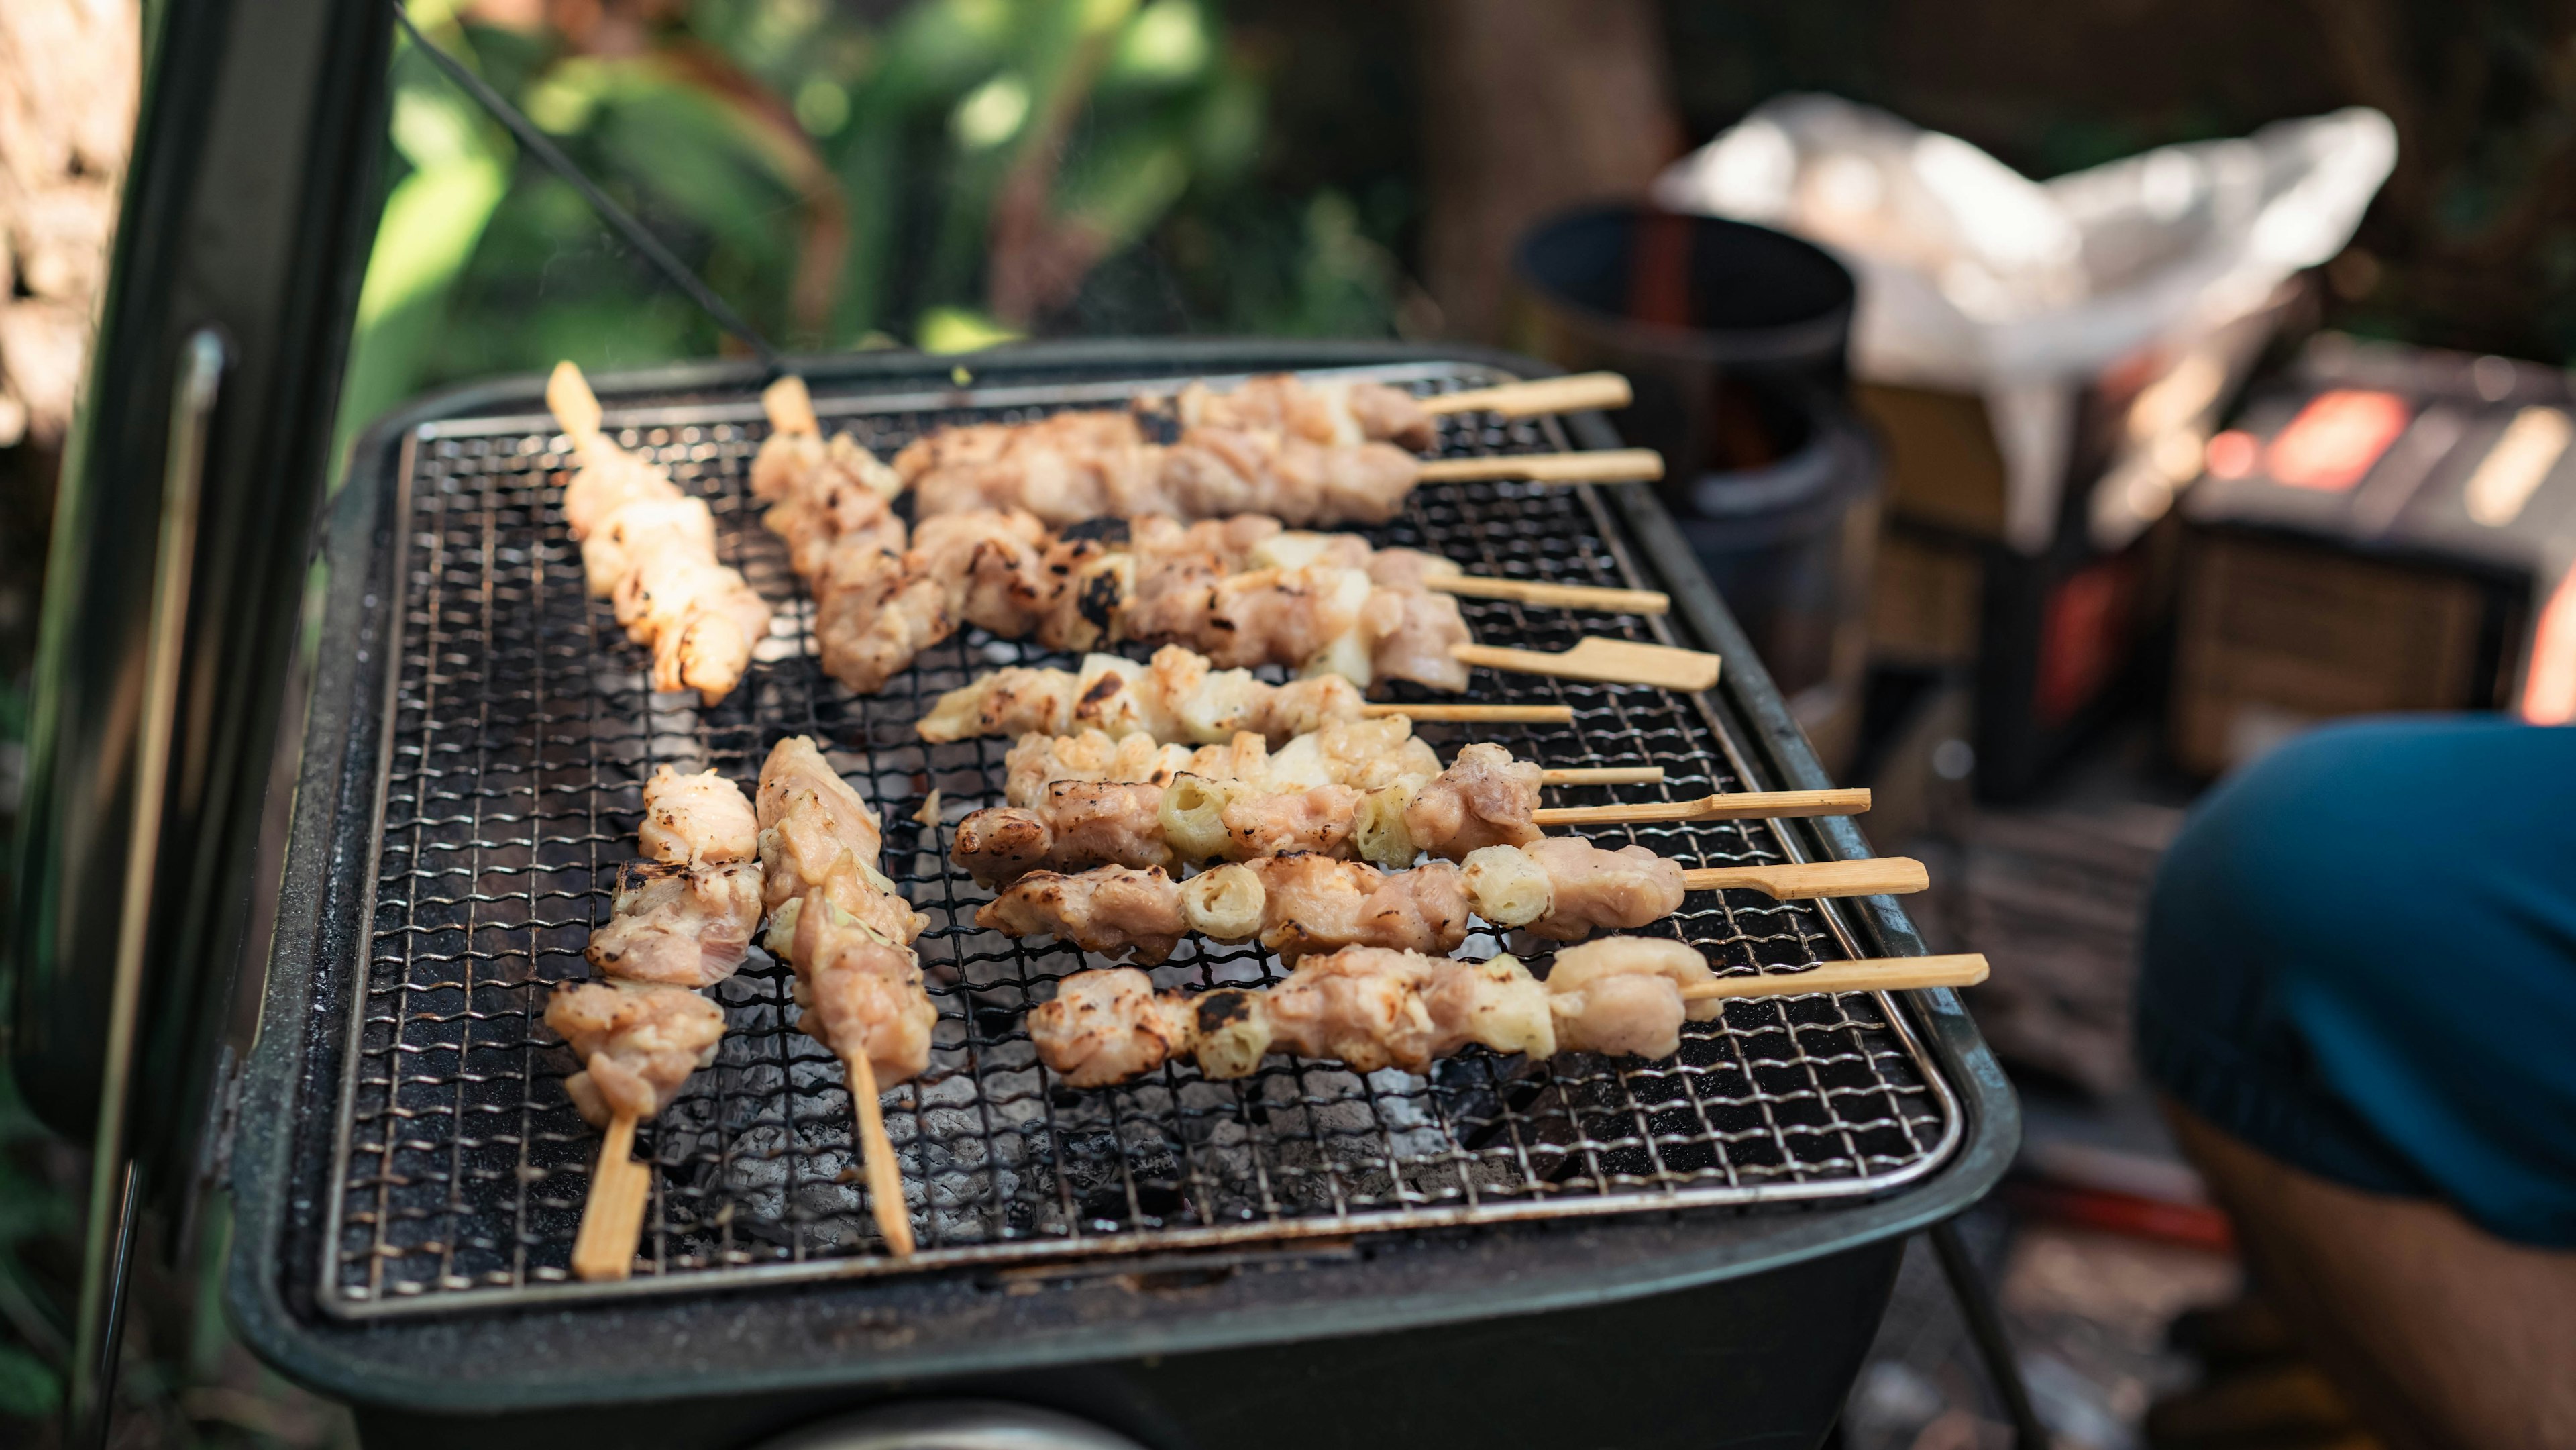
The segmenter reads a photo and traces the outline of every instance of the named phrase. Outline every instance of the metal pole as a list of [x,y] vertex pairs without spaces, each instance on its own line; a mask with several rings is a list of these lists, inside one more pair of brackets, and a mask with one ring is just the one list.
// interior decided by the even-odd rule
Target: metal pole
[[1995,1301],[1960,1240],[1955,1220],[1944,1220],[1926,1231],[2014,1432],[2016,1450],[2048,1450],[2050,1439],[2034,1410]]

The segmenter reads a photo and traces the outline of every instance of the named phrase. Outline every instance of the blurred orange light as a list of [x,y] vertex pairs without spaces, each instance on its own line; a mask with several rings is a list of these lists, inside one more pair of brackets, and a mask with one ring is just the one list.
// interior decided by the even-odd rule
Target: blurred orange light
[[2267,471],[2279,484],[2336,493],[2354,487],[2405,429],[2412,413],[2407,403],[2391,392],[2338,388],[2318,395],[2273,439],[2267,451]]
[[2226,479],[2241,478],[2252,472],[2259,452],[2259,444],[2251,435],[2241,430],[2229,430],[2213,436],[2205,448],[2205,468],[2211,476]]

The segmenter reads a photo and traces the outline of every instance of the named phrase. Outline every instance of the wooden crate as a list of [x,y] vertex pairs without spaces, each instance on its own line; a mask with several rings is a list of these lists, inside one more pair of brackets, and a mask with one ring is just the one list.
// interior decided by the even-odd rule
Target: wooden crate
[[2338,716],[2387,711],[2479,708],[2494,704],[2493,639],[2508,605],[2488,581],[2423,565],[2354,554],[2327,544],[2218,530],[2197,531],[2187,557],[2179,609],[2170,741],[2176,761],[2196,773],[2215,775],[2307,725]]

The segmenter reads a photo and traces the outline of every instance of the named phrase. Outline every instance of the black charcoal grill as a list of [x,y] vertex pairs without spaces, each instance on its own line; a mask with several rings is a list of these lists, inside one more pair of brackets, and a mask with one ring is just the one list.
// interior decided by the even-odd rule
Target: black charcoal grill
[[[999,796],[1002,741],[923,746],[911,729],[933,695],[1023,651],[973,632],[938,647],[878,698],[857,699],[821,675],[802,627],[811,607],[745,494],[762,373],[726,363],[599,380],[612,431],[709,499],[725,554],[799,627],[768,642],[742,689],[713,709],[643,690],[640,655],[585,590],[550,477],[566,460],[533,378],[425,401],[370,431],[321,532],[309,673],[284,671],[277,589],[227,605],[224,541],[261,536],[262,487],[308,497],[348,295],[233,259],[268,282],[221,330],[194,325],[220,287],[133,240],[147,209],[130,212],[120,275],[144,270],[100,363],[179,391],[165,427],[148,399],[103,389],[103,416],[147,420],[93,467],[66,536],[110,559],[74,576],[112,602],[193,554],[197,610],[156,638],[141,603],[120,606],[90,687],[61,697],[63,731],[100,719],[118,668],[166,659],[175,749],[154,771],[149,729],[38,760],[41,799],[70,799],[87,779],[157,782],[193,838],[152,840],[149,914],[86,929],[138,961],[122,997],[139,1025],[97,1058],[75,973],[45,961],[21,985],[22,1069],[74,1120],[84,1062],[106,1074],[114,1171],[101,1179],[100,1282],[194,1208],[199,1183],[228,1190],[234,1220],[228,1305],[249,1342],[291,1375],[358,1404],[369,1443],[745,1444],[840,1408],[894,1403],[910,1418],[867,1443],[958,1444],[1040,1406],[1155,1446],[1440,1442],[1532,1434],[1617,1444],[1813,1444],[1830,1423],[1885,1303],[1903,1233],[1950,1217],[1999,1176],[2015,1135],[2012,1099],[1949,992],[1733,1003],[1669,1064],[1457,1058],[1423,1078],[1280,1060],[1230,1085],[1181,1069],[1113,1092],[1068,1092],[1036,1065],[1020,1020],[1084,959],[974,931],[975,889],[915,815],[936,791],[945,821]],[[575,1282],[566,1267],[596,1142],[563,1097],[571,1059],[538,1022],[548,986],[579,975],[654,764],[712,765],[745,782],[784,733],[811,733],[888,819],[887,869],[934,925],[921,944],[941,1018],[933,1071],[888,1101],[924,1251],[889,1260],[863,1209],[840,1070],[793,1026],[783,969],[758,958],[722,990],[729,1028],[719,1061],[638,1141],[656,1168],[639,1273],[618,1285]],[[1669,590],[1666,620],[1462,601],[1481,640],[1556,649],[1587,631],[1706,647],[1727,659],[1721,687],[1699,697],[1478,672],[1475,697],[1570,704],[1572,725],[1476,730],[1551,764],[1662,764],[1664,785],[1559,792],[1563,804],[1826,784],[1765,676],[1646,490],[1429,485],[1377,536],[1493,574]],[[1457,349],[1164,341],[1027,347],[950,364],[889,354],[808,363],[825,419],[884,452],[936,424],[1117,403],[1188,377],[1341,368],[1436,391],[1532,371],[1527,361]],[[1740,973],[1922,949],[1892,903],[1797,904],[1699,895],[1669,928]],[[292,15],[208,20],[223,39],[300,16],[331,42],[296,54],[316,98],[300,113],[218,64],[197,101],[323,146],[313,118],[373,117],[381,96],[320,88],[335,66],[381,66],[381,32],[297,3]],[[1646,826],[1633,838],[1697,866],[1867,854],[1849,821]],[[272,199],[281,246],[346,282],[353,245],[313,217],[345,215],[365,167],[314,168],[305,193]],[[1600,419],[1450,422],[1450,453],[1610,445]],[[191,497],[205,523],[144,569],[105,521]],[[1277,962],[1244,947],[1183,953],[1158,978],[1198,985],[1275,979]],[[110,835],[29,878],[51,900],[101,899]],[[305,715],[269,780],[269,831],[255,830],[278,678],[301,679]],[[146,125],[137,188],[183,161],[244,168]],[[258,962],[238,996],[256,1039],[220,1030],[230,940]],[[239,223],[210,184],[163,221],[180,232]],[[231,812],[204,828],[206,759],[233,765]],[[239,640],[248,664],[218,678],[198,633]],[[137,1079],[135,1042],[172,1044],[171,1065]],[[924,1408],[959,1396],[1017,1408]]]
[[[1821,1429],[1875,1319],[1899,1229],[1954,1210],[2001,1166],[1993,1072],[1944,996],[1902,1005],[1872,994],[1734,1003],[1669,1065],[1461,1057],[1424,1078],[1276,1059],[1243,1083],[1207,1083],[1185,1068],[1115,1091],[1070,1092],[1034,1064],[1022,1013],[1086,958],[976,931],[977,889],[916,817],[936,789],[945,823],[1000,796],[1003,740],[924,746],[912,727],[935,695],[992,666],[1043,657],[973,631],[936,648],[877,698],[856,697],[822,676],[802,626],[811,608],[746,492],[747,463],[764,432],[748,368],[601,380],[613,433],[671,466],[718,514],[721,551],[798,626],[764,648],[743,688],[714,708],[642,688],[642,656],[586,591],[557,503],[564,452],[531,378],[429,403],[371,433],[332,527],[333,571],[287,876],[263,1040],[243,1095],[234,1298],[264,1351],[330,1389],[413,1408],[486,1410],[800,1381],[853,1394],[1050,1363],[1110,1361],[1113,1385],[1157,1357],[1617,1299],[1840,1249],[1775,1281],[1835,1283],[1766,1338],[1803,1393],[1765,1397]],[[640,1140],[656,1175],[639,1274],[616,1285],[573,1281],[567,1263],[597,1143],[560,1086],[576,1064],[538,1023],[549,984],[585,975],[579,952],[632,848],[641,780],[662,762],[750,779],[775,739],[813,734],[888,820],[887,871],[934,924],[920,944],[942,1015],[932,1072],[894,1097],[888,1123],[916,1199],[921,1254],[889,1259],[864,1208],[841,1069],[793,1025],[784,967],[758,959],[721,990],[730,1028],[718,1061]],[[1665,784],[1565,792],[1569,803],[1820,783],[1768,687],[1694,575],[1656,567],[1665,545],[1644,492],[1502,483],[1426,486],[1376,540],[1438,551],[1484,574],[1675,590],[1682,610],[1669,621],[1464,602],[1480,639],[1555,649],[1590,631],[1719,649],[1731,679],[1708,696],[1479,673],[1476,698],[1570,704],[1571,725],[1504,727],[1513,750],[1554,764],[1663,764]],[[981,361],[967,383],[917,358],[817,364],[823,414],[882,452],[937,424],[1117,403],[1192,376],[1327,364],[1430,390],[1498,381],[1510,359],[1149,343],[1037,349]],[[1703,895],[1667,927],[1745,973],[1915,949],[1895,908]],[[1863,853],[1843,822],[1638,827],[1635,839],[1696,866]],[[727,1345],[776,1314],[834,1323],[828,1352],[770,1342],[683,1383],[666,1375],[671,1343]],[[1664,1312],[1733,1316],[1726,1285],[1610,1311],[1578,1361],[1614,1373],[1636,1328]],[[1467,419],[1443,435],[1446,451],[1537,450],[1608,439],[1600,426]],[[1158,977],[1195,986],[1276,980],[1279,964],[1250,947],[1187,950]],[[1331,1397],[1223,1438],[1306,1440],[1350,1412]],[[1150,1392],[1074,1407],[1150,1439]],[[1675,1367],[1673,1413],[1715,1410],[1699,1371]],[[1543,1330],[1476,1358],[1500,1366],[1558,1340]],[[1213,1423],[1184,1419],[1175,1443],[1212,1439]],[[1485,1397],[1481,1374],[1438,1393]],[[1522,1383],[1573,1385],[1531,1364]]]

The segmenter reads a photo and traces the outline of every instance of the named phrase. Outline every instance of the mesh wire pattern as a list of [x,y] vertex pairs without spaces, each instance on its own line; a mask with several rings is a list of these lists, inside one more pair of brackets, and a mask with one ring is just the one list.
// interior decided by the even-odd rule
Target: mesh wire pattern
[[[1678,1059],[1651,1063],[1571,1055],[1536,1063],[1473,1049],[1424,1076],[1277,1057],[1243,1081],[1207,1082],[1185,1063],[1115,1090],[1067,1090],[1037,1062],[1022,1016],[1069,974],[1103,962],[1055,942],[1009,940],[973,925],[981,889],[944,854],[957,819],[1000,798],[1005,740],[925,745],[912,728],[937,695],[1003,663],[1073,663],[970,630],[933,649],[877,697],[859,698],[821,674],[811,639],[812,602],[747,490],[748,463],[767,429],[749,400],[610,413],[611,435],[663,463],[716,513],[720,551],[779,611],[743,685],[716,706],[648,690],[644,656],[587,588],[558,506],[566,442],[539,418],[464,419],[425,427],[407,445],[400,591],[365,970],[341,1098],[321,1302],[351,1317],[1400,1228],[1883,1192],[1931,1171],[1959,1138],[1957,1102],[1901,1015],[1873,993],[1730,1001],[1719,1020],[1690,1024]],[[574,1281],[568,1262],[599,1140],[570,1107],[562,1082],[579,1065],[541,1021],[548,992],[589,975],[581,952],[634,848],[641,784],[658,765],[719,770],[748,790],[776,739],[809,734],[886,821],[884,870],[931,923],[918,945],[939,1017],[931,1070],[885,1098],[921,1253],[892,1260],[870,1220],[841,1067],[798,1027],[788,967],[759,952],[714,992],[728,1019],[717,1058],[636,1141],[655,1171],[636,1277],[615,1286]],[[1478,671],[1473,699],[1571,705],[1570,725],[1420,726],[1444,757],[1469,737],[1551,765],[1663,765],[1660,786],[1552,788],[1550,804],[1688,798],[1745,787],[1715,713],[1687,695]],[[1486,575],[1638,587],[1609,514],[1589,489],[1480,483],[1423,486],[1374,542],[1429,549]],[[1728,973],[1793,969],[1851,953],[1828,908],[1729,891],[1695,894],[1664,924]],[[1160,382],[984,395],[823,399],[825,420],[885,455],[929,428],[1118,400]],[[1461,599],[1478,639],[1557,650],[1590,633],[1671,642],[1661,620]],[[1790,848],[1765,822],[1590,828],[1602,845],[1639,843],[1692,867],[1783,861]],[[1191,941],[1153,975],[1162,986],[1257,985],[1286,975],[1260,948]],[[1550,450],[1564,445],[1553,421],[1458,417],[1444,423],[1443,453]],[[1418,365],[1365,371],[1427,391],[1492,381],[1475,369]],[[1548,943],[1473,935],[1462,956],[1509,950],[1543,973]]]

